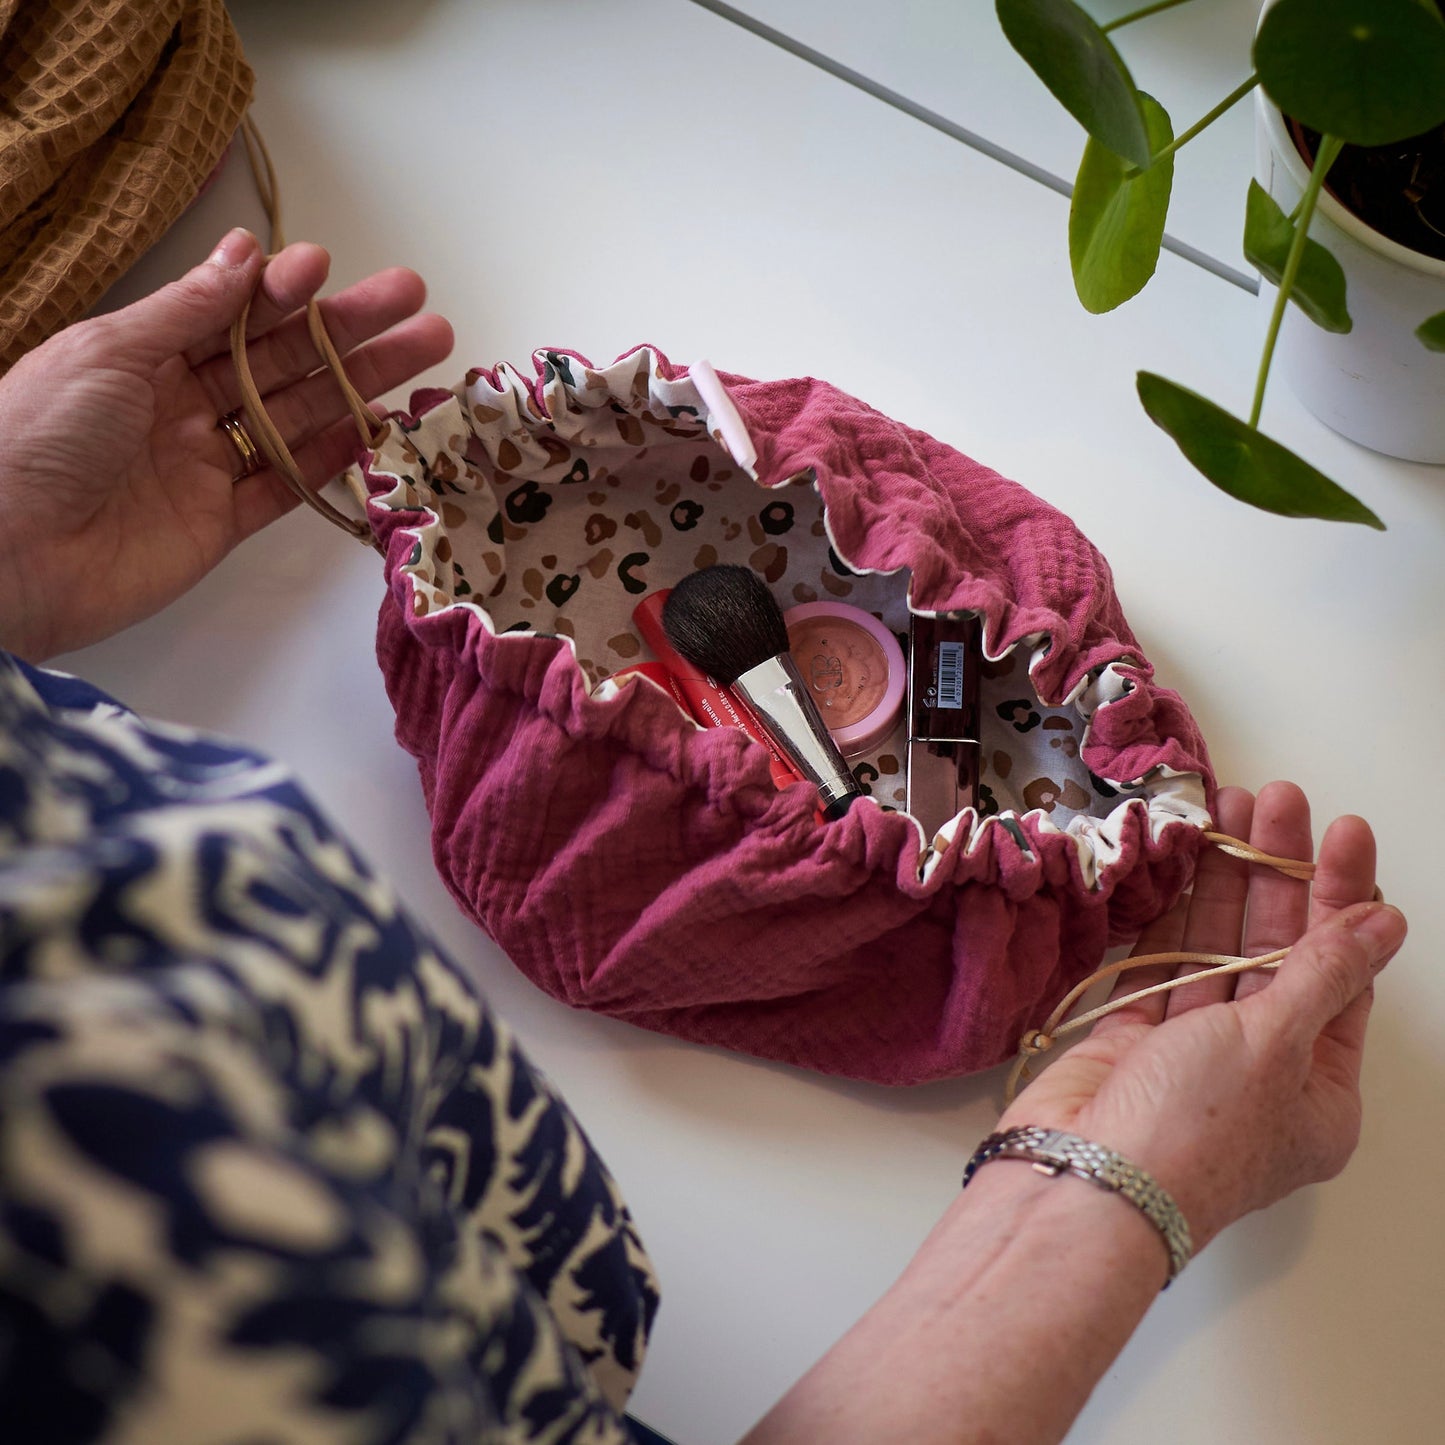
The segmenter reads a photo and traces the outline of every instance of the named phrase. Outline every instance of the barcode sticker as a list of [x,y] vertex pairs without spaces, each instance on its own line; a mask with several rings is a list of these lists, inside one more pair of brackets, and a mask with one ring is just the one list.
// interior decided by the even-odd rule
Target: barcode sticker
[[956,641],[941,641],[937,644],[935,681],[936,689],[936,707],[943,709],[963,709],[964,659],[964,644]]

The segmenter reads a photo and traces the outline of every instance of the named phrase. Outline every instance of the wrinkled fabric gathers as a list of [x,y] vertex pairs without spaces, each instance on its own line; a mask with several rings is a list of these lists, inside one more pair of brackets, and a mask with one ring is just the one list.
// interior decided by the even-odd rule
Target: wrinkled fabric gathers
[[0,284],[0,370],[80,316],[172,225],[201,190],[228,147],[251,99],[253,78],[222,0],[0,0]]
[[[556,997],[661,1031],[832,1073],[902,1085],[988,1068],[1013,1054],[1021,1032],[1117,943],[1170,906],[1189,878],[1214,787],[1203,741],[1181,698],[1156,684],[1099,554],[1057,510],[974,460],[815,379],[766,382],[698,375],[643,347],[602,368],[568,351],[537,352],[531,376],[505,366],[472,372],[457,390],[419,392],[362,459],[371,523],[386,552],[387,593],[378,624],[378,653],[403,744],[417,759],[432,821],[435,862],[452,893],[533,981]],[[697,731],[658,689],[606,680],[639,650],[628,616],[637,597],[713,560],[754,565],[784,603],[838,595],[906,628],[907,609],[981,616],[989,668],[1015,667],[984,711],[1008,743],[984,748],[986,761],[1031,734],[1056,774],[1053,785],[985,816],[966,813],[930,839],[904,814],[865,798],[840,821],[819,828],[807,788],[773,791],[764,750],[733,731]]]

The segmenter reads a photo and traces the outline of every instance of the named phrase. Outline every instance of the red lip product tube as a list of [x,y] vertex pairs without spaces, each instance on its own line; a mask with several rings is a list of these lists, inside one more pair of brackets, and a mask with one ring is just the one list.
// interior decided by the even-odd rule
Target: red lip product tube
[[685,700],[685,710],[704,726],[737,728],[769,750],[772,780],[779,790],[804,779],[795,767],[769,741],[744,704],[725,688],[681,657],[668,642],[661,623],[661,611],[671,589],[662,589],[646,595],[633,610],[633,618],[642,636]]
[[660,662],[645,661],[624,666],[611,675],[611,680],[617,681],[632,675],[643,676],[669,694],[680,710],[689,717],[694,717],[692,709],[676,678]]

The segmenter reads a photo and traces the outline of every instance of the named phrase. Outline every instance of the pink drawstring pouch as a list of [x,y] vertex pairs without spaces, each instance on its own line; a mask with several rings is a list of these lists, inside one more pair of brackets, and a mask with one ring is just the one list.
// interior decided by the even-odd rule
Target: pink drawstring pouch
[[[670,1034],[832,1074],[902,1085],[978,1071],[1004,1061],[1050,1005],[1181,894],[1207,826],[1214,784],[1201,736],[1179,696],[1159,686],[1121,611],[1106,562],[1059,511],[970,458],[815,379],[763,382],[677,365],[644,346],[601,368],[567,351],[537,352],[532,376],[504,366],[472,372],[455,391],[423,391],[379,429],[360,462],[369,522],[386,561],[377,650],[402,744],[417,760],[431,821],[435,863],[454,897],[537,985],[558,999]],[[905,811],[903,729],[854,766],[868,791],[840,820],[820,824],[810,786],[774,787],[766,748],[734,729],[702,730],[647,675],[613,676],[651,656],[631,618],[639,598],[720,561],[754,568],[783,608],[823,599],[863,608],[906,642],[910,613],[972,615],[981,623],[979,803],[927,828]]]

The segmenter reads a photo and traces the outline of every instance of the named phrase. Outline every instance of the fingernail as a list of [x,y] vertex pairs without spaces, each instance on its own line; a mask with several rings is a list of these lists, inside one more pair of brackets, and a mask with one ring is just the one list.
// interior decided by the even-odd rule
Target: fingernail
[[208,258],[208,263],[221,268],[235,268],[243,264],[249,257],[258,244],[253,234],[244,228],[234,228],[225,235]]
[[1403,914],[1391,905],[1368,905],[1357,914],[1345,920],[1346,927],[1359,939],[1376,959],[1386,956],[1402,942],[1407,932],[1407,924]]

